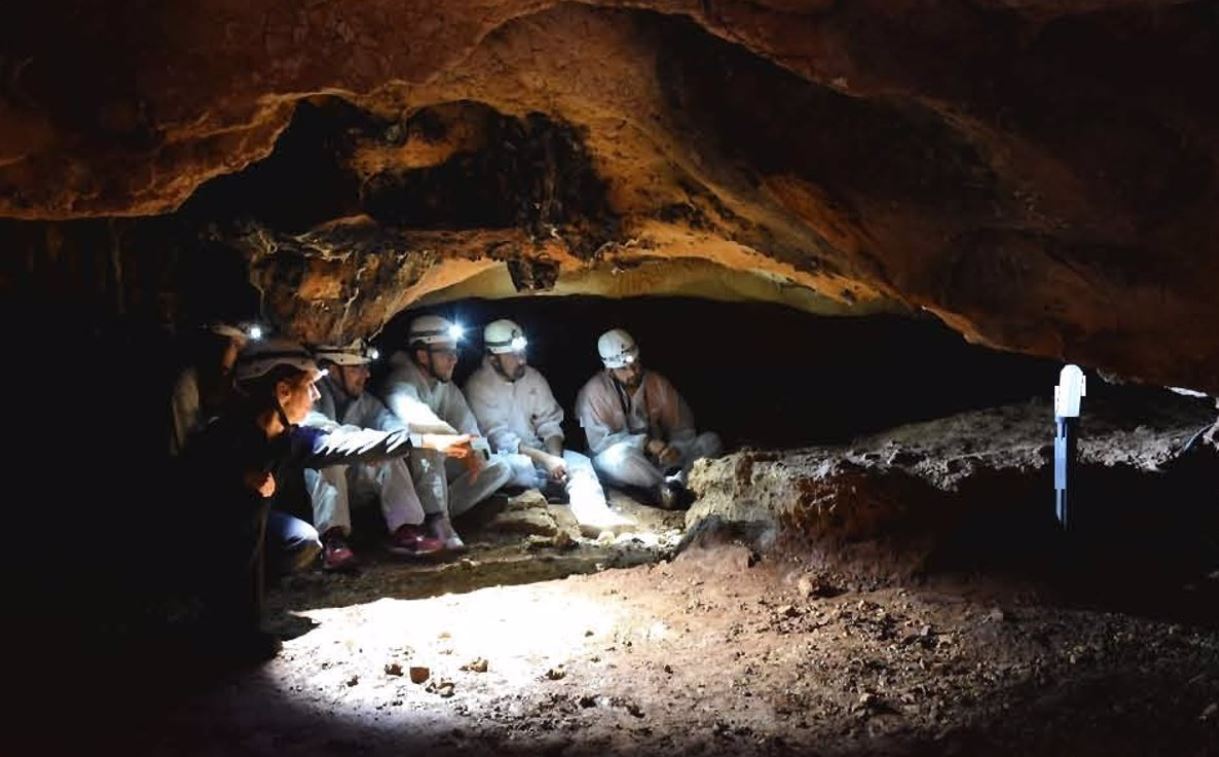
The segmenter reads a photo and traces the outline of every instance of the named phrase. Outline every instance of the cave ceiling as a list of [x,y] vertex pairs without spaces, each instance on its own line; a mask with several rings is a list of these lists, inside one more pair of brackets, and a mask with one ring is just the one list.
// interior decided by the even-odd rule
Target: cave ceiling
[[534,0],[307,2],[92,2],[51,0],[5,11],[0,53],[0,217],[37,224],[182,215],[198,220],[208,242],[241,251],[272,315],[304,339],[375,331],[404,306],[460,296],[584,292],[623,296],[663,292],[778,301],[822,313],[929,312],[977,343],[1080,362],[1147,381],[1219,390],[1219,186],[1214,175],[1219,146],[1219,3],[1104,0],[935,2],[788,0],[553,3]]

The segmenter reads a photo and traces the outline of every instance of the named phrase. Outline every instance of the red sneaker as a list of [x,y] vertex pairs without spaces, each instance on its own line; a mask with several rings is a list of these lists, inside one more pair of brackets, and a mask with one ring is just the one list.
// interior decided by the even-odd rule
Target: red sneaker
[[323,569],[330,572],[339,572],[355,570],[358,566],[358,559],[348,544],[345,536],[340,528],[331,528],[322,537],[323,547],[322,551]]
[[426,534],[420,526],[406,524],[401,526],[391,535],[387,548],[393,554],[406,557],[427,556],[433,555],[444,550],[444,542]]

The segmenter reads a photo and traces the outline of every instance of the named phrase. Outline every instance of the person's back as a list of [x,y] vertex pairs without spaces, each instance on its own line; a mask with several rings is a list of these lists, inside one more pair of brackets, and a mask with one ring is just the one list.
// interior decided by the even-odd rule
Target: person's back
[[248,342],[247,333],[241,327],[216,321],[192,336],[189,358],[179,372],[171,391],[170,410],[169,451],[172,457],[181,454],[190,435],[200,430],[209,420],[217,415],[232,396],[232,371],[238,353]]

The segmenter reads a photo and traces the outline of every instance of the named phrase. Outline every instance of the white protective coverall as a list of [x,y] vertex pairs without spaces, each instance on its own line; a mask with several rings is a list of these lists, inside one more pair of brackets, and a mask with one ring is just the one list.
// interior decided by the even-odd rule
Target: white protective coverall
[[201,400],[197,372],[194,367],[186,367],[178,376],[173,387],[171,399],[171,421],[169,445],[170,455],[179,456],[184,449],[188,437],[204,425],[207,419],[202,418]]
[[665,480],[666,471],[647,458],[645,448],[648,437],[663,440],[680,452],[682,457],[671,467],[679,468],[678,478],[684,484],[686,474],[696,458],[717,456],[723,450],[720,440],[715,433],[696,434],[693,415],[688,405],[668,379],[656,372],[645,370],[639,387],[628,396],[628,390],[620,385],[607,368],[593,376],[578,393],[576,401],[577,418],[585,432],[595,470],[610,483],[648,488],[657,486]]
[[[391,371],[382,385],[382,396],[388,409],[414,433],[468,434],[481,437],[477,421],[460,389],[451,382],[441,382],[426,375],[405,352],[398,351],[390,357]],[[407,457],[425,513],[447,513],[451,518],[461,515],[507,484],[513,474],[508,461],[494,458],[484,464],[475,478],[459,461],[447,459],[443,453],[432,450],[414,449]]]
[[[319,470],[305,469],[305,482],[312,501],[315,528],[322,535],[335,526],[348,535],[351,530],[351,508],[377,499],[390,534],[403,525],[418,525],[424,521],[424,511],[417,493],[405,458],[395,458],[378,463],[359,463],[326,467]],[[366,392],[341,407],[344,394],[327,375],[316,383],[320,395],[303,425],[332,429],[338,426],[366,428],[382,431],[400,430],[406,427],[376,397]]]
[[[497,372],[485,355],[482,366],[468,379],[465,389],[470,406],[487,436],[493,450],[505,456],[512,466],[512,485],[539,488],[546,482],[546,473],[535,467],[531,458],[518,452],[521,445],[546,451],[546,440],[554,437],[563,438],[561,425],[564,415],[545,378],[531,366],[526,366],[525,373],[518,381],[508,381]],[[628,523],[608,508],[604,492],[588,457],[565,448],[563,455],[568,474],[566,486],[572,513],[582,525],[613,526]]]

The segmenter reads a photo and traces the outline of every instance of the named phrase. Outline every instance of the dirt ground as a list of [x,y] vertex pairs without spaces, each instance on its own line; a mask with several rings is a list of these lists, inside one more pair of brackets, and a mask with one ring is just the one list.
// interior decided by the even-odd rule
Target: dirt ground
[[[850,577],[812,571],[797,560],[771,561],[738,544],[692,548],[670,561],[537,582],[410,599],[333,594],[327,607],[303,584],[280,591],[275,600],[312,628],[288,641],[280,657],[258,669],[219,674],[189,691],[108,721],[109,734],[128,754],[397,754],[426,749],[429,754],[1132,754],[1219,754],[1219,628],[1084,606],[1076,599],[1020,581],[959,577],[871,591],[850,589]],[[355,581],[406,585],[416,580],[412,569],[388,564]],[[1200,602],[1219,599],[1219,574],[1191,590]]]
[[[419,599],[392,599],[300,611],[316,628],[287,642],[282,656],[258,670],[230,673],[163,707],[156,717],[129,729],[111,721],[128,754],[365,754],[427,748],[429,753],[662,754],[912,753],[959,754],[1215,754],[1219,744],[1219,631],[1058,604],[1032,588],[961,583],[836,594],[833,576],[803,573],[796,564],[771,565],[738,546],[686,552],[676,561],[556,580]],[[413,667],[428,668],[427,680],[411,682]]]
[[[849,569],[812,550],[766,550],[730,522],[722,529],[684,530],[687,514],[655,511],[614,492],[611,503],[639,524],[623,534],[584,538],[565,509],[528,494],[497,503],[458,525],[472,548],[463,558],[435,564],[401,564],[367,550],[367,568],[352,577],[311,572],[282,582],[270,592],[270,627],[287,638],[282,655],[261,667],[237,670],[208,665],[169,648],[144,650],[139,666],[120,655],[104,663],[10,678],[15,685],[42,684],[53,692],[38,718],[34,743],[43,751],[115,750],[127,754],[242,755],[301,754],[588,754],[918,754],[1219,755],[1219,564],[1195,574],[1154,570],[1143,554],[1128,553],[1120,570],[1089,563],[1098,552],[1079,553],[1076,565],[1039,554],[1040,544],[1016,542],[1025,558],[1046,557],[1044,570],[977,569],[889,573]],[[790,485],[800,452],[759,464],[740,497],[821,496],[818,489]],[[913,434],[951,447],[965,434],[991,438],[1029,413],[1007,411],[945,422],[966,430]],[[1172,449],[1187,423],[1117,429],[1109,437],[1133,441],[1104,449]],[[910,454],[909,426],[874,442],[900,464],[930,466],[944,449]],[[880,476],[843,478],[825,465],[804,467],[824,480],[845,482],[833,491],[840,506]],[[988,456],[1017,467],[1044,468],[1044,455],[1035,449]],[[1160,467],[1165,460],[1145,454],[1116,462],[1134,468]],[[960,503],[995,492],[951,486]],[[1214,491],[1197,491],[1191,501],[1215,503]],[[729,464],[723,480],[742,480]]]

